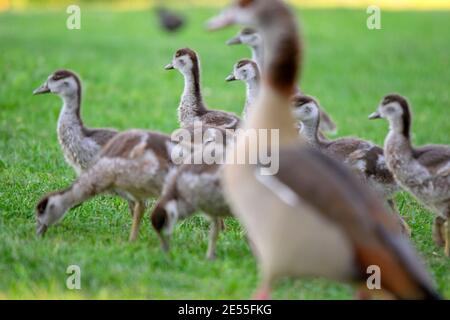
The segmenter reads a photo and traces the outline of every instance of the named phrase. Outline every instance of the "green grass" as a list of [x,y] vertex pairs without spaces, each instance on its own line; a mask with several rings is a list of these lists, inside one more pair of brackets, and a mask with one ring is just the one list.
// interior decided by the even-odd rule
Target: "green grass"
[[[89,126],[109,126],[121,129],[144,128],[168,132],[177,127],[176,109],[182,89],[182,77],[177,73],[162,70],[177,48],[188,46],[198,50],[202,61],[204,94],[209,105],[240,113],[244,102],[243,84],[223,82],[237,59],[250,55],[243,47],[226,47],[223,42],[238,30],[232,29],[212,34],[202,31],[203,22],[216,11],[203,9],[184,12],[189,18],[189,27],[176,35],[165,35],[157,29],[152,15],[148,12],[82,12],[82,31],[70,31],[65,28],[66,13],[0,13],[0,298],[200,298],[249,298],[258,282],[257,267],[237,222],[227,219],[227,232],[221,235],[218,245],[218,258],[214,263],[204,260],[207,242],[207,223],[199,216],[177,226],[171,252],[168,256],[161,252],[155,234],[146,217],[138,241],[133,244],[126,242],[131,223],[126,204],[120,199],[106,196],[96,198],[71,211],[59,226],[50,229],[45,239],[37,240],[34,234],[34,205],[44,193],[67,186],[76,176],[64,161],[56,137],[56,123],[61,103],[56,96],[32,96],[31,92],[54,70],[61,67],[73,69],[83,77],[85,91],[82,115]],[[448,30],[450,26],[450,12],[409,12],[383,13],[383,30],[367,31],[365,11],[327,10],[323,11],[305,10],[302,15],[307,47],[302,83],[304,91],[317,96],[339,125],[339,135],[355,135],[381,144],[387,131],[387,123],[366,121],[367,115],[373,111],[384,94],[398,92],[409,97],[414,109],[414,139],[416,143],[449,143],[450,122],[447,115],[450,104],[448,89],[450,78],[448,53],[450,49]],[[450,298],[450,262],[431,240],[431,215],[408,195],[398,195],[399,207],[413,229],[413,242],[423,256],[441,292]],[[297,299],[348,299],[354,294],[350,286],[314,279],[315,280],[283,280],[274,292],[274,298]],[[66,269],[71,263],[82,267],[82,291],[71,291],[65,288]]]

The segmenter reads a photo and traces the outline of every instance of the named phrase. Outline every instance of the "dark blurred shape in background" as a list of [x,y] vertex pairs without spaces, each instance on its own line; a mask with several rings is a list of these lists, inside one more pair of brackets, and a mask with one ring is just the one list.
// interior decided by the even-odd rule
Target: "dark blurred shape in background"
[[169,32],[175,32],[185,25],[185,18],[178,14],[166,8],[162,7],[157,7],[156,10],[157,15],[159,19],[160,27]]

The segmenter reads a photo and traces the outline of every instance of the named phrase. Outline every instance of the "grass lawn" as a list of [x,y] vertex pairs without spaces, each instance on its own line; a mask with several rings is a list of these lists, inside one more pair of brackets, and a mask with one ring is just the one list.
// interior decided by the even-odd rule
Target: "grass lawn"
[[[218,260],[211,262],[204,260],[207,243],[207,222],[200,215],[177,226],[170,255],[163,254],[147,217],[144,221],[138,241],[130,245],[127,240],[131,222],[125,201],[107,196],[99,197],[71,211],[58,227],[51,228],[44,239],[35,239],[34,205],[47,192],[67,186],[76,176],[64,160],[56,139],[56,124],[61,104],[56,96],[31,96],[32,90],[43,82],[50,73],[61,67],[72,69],[79,73],[84,81],[83,118],[88,126],[103,126],[121,129],[146,128],[169,133],[177,127],[176,109],[183,86],[181,74],[163,70],[177,48],[189,46],[199,52],[203,69],[203,92],[208,105],[240,113],[244,103],[244,86],[240,83],[226,83],[224,79],[238,59],[249,56],[249,51],[242,47],[225,47],[224,42],[238,30],[231,29],[216,33],[203,32],[203,22],[218,10],[197,9],[183,12],[189,17],[189,26],[177,35],[168,35],[159,31],[150,12],[82,12],[82,30],[70,31],[65,28],[66,15],[64,11],[48,13],[0,13],[0,298],[107,298],[194,299],[249,298],[259,280],[256,265],[237,222],[227,219],[227,230],[218,241]],[[304,10],[302,14],[307,47],[302,83],[304,91],[318,97],[339,125],[339,136],[354,135],[382,143],[387,132],[387,124],[381,121],[371,122],[366,119],[386,93],[398,92],[410,98],[414,112],[413,136],[416,143],[450,143],[449,97],[450,69],[449,12],[385,12],[382,16],[383,30],[368,31],[365,10]],[[450,299],[450,261],[435,247],[431,237],[432,216],[407,194],[400,194],[397,203],[413,230],[412,241],[423,256],[441,292]],[[274,292],[274,299],[347,299],[353,296],[352,287],[317,279],[283,280]],[[82,272],[82,289],[74,292],[66,288],[66,267],[72,264],[80,265]]]

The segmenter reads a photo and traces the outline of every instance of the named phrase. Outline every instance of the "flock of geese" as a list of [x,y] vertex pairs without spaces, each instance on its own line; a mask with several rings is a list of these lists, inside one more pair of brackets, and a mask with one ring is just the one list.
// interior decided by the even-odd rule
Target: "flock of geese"
[[[246,83],[246,100],[242,119],[232,113],[208,109],[201,94],[199,58],[195,51],[187,48],[177,50],[166,70],[176,69],[185,77],[184,89],[178,109],[178,118],[181,129],[192,130],[195,122],[201,122],[205,131],[212,130],[221,133],[226,129],[278,129],[279,160],[279,171],[273,175],[262,175],[261,164],[176,164],[171,156],[175,143],[168,134],[135,129],[122,132],[110,129],[93,129],[85,126],[80,116],[82,84],[77,75],[69,70],[55,71],[33,94],[52,93],[62,97],[63,103],[57,126],[58,139],[66,159],[79,176],[68,188],[46,195],[36,206],[37,234],[42,235],[70,209],[99,194],[112,193],[127,199],[133,223],[129,240],[136,240],[142,218],[150,198],[158,199],[151,212],[151,220],[164,248],[168,251],[170,236],[177,221],[201,211],[211,218],[210,234],[207,257],[214,258],[218,234],[223,228],[223,217],[234,216],[242,223],[260,269],[261,279],[256,298],[269,298],[270,291],[278,279],[287,276],[297,277],[316,276],[358,284],[360,297],[374,296],[375,292],[366,288],[367,268],[374,265],[380,267],[382,290],[375,290],[384,297],[407,299],[440,298],[409,240],[410,230],[396,210],[393,198],[396,192],[403,190],[410,193],[436,215],[433,232],[434,241],[450,256],[450,147],[437,145],[414,147],[411,142],[411,110],[406,98],[395,94],[385,96],[370,119],[384,118],[391,124],[383,149],[369,141],[353,138],[329,139],[322,133],[336,131],[335,124],[314,98],[301,93],[296,84],[301,70],[302,46],[295,16],[281,0],[239,0],[207,23],[210,30],[233,24],[247,26],[227,44],[247,44],[252,50],[252,59],[244,59],[236,63],[227,81],[240,80]],[[244,137],[238,134],[233,150],[246,153]]]

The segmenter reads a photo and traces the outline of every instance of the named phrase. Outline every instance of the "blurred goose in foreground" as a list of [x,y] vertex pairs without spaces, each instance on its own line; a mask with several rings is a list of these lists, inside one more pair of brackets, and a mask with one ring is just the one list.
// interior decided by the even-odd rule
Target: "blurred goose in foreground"
[[414,251],[400,231],[396,222],[369,189],[337,162],[319,152],[300,143],[291,109],[291,99],[300,65],[301,50],[294,16],[282,1],[272,0],[240,0],[217,17],[209,21],[209,28],[214,29],[237,22],[258,28],[263,36],[265,45],[265,66],[260,97],[254,111],[245,123],[245,130],[239,135],[236,148],[231,149],[227,156],[242,153],[247,154],[246,134],[252,134],[251,129],[279,129],[279,141],[271,141],[271,150],[276,152],[279,146],[279,170],[274,175],[259,164],[226,164],[224,169],[224,188],[233,212],[245,226],[259,262],[262,278],[257,297],[266,299],[275,281],[284,276],[319,276],[366,285],[368,267],[377,266],[381,272],[381,289],[376,292],[387,292],[395,297],[408,299],[439,298],[423,266]]
[[450,227],[449,223],[450,213],[450,147],[445,145],[428,145],[420,147],[413,147],[411,140],[411,129],[412,117],[408,102],[404,97],[396,94],[386,95],[379,106],[378,110],[369,116],[370,119],[385,118],[389,123],[390,129],[385,141],[384,150],[387,165],[400,185],[416,197],[420,202],[437,215],[434,224],[433,236],[437,246],[445,246],[445,254],[450,257]]
[[[252,54],[252,60],[255,61],[260,71],[264,71],[264,44],[263,39],[259,33],[255,29],[246,27],[239,32],[235,37],[227,41],[227,45],[245,44],[251,48]],[[334,122],[328,114],[323,108],[320,108],[320,114],[321,120],[320,127],[321,131],[327,132],[332,134],[336,134],[337,130],[336,124]],[[297,86],[296,89],[297,93],[300,93],[300,90]]]
[[165,67],[166,70],[176,69],[184,76],[185,84],[184,89],[179,106],[178,111],[179,122],[181,127],[192,125],[195,121],[199,121],[205,125],[215,126],[223,128],[234,129],[238,127],[240,120],[237,116],[231,113],[217,110],[212,110],[208,109],[203,100],[201,92],[200,79],[200,64],[197,54],[192,50],[187,48],[177,50],[173,58],[172,62]]
[[403,219],[397,212],[394,199],[395,195],[400,189],[392,174],[387,167],[383,151],[383,149],[371,142],[356,138],[349,137],[330,140],[319,134],[319,125],[320,121],[319,112],[319,103],[313,98],[309,96],[298,95],[293,98],[294,117],[301,122],[300,133],[310,146],[319,150],[328,156],[345,164],[364,182],[371,186],[381,198],[386,200],[396,216],[403,231],[406,235],[410,235],[411,232],[409,227]]

